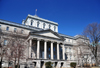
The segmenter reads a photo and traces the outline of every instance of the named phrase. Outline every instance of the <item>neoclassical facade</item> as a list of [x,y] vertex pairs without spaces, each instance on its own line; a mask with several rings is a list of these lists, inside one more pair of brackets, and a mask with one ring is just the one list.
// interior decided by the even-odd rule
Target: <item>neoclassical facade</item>
[[[0,18],[0,29],[5,32],[11,32],[16,33],[17,31],[20,35],[25,37],[25,39],[29,44],[27,48],[26,49],[25,53],[27,58],[22,61],[20,61],[20,67],[23,68],[26,66],[27,63],[28,67],[33,68],[31,67],[45,68],[45,63],[50,61],[51,62],[53,63],[53,67],[59,68],[62,67],[70,67],[70,64],[71,62],[75,62],[80,65],[79,63],[81,63],[80,58],[78,55],[80,54],[80,50],[79,50],[77,41],[81,40],[79,39],[85,39],[82,36],[78,35],[71,37],[73,36],[63,35],[65,34],[60,34],[58,31],[58,23],[44,19],[39,17],[35,15],[34,16],[30,15],[28,15],[26,19],[22,21],[22,24],[20,24],[8,21],[2,20]],[[89,64],[92,63],[91,58],[90,56],[89,58],[86,58],[89,60],[86,60]],[[4,40],[4,44],[7,44],[7,40]],[[83,64],[86,61],[82,59],[81,59]],[[88,54],[90,55],[90,51]],[[86,40],[88,40],[87,38]],[[4,66],[6,66],[5,64]]]

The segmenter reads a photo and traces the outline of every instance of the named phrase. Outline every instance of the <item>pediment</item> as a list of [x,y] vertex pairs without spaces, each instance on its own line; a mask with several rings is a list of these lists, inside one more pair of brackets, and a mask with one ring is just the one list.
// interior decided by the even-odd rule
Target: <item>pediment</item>
[[51,30],[44,30],[35,32],[31,33],[34,34],[41,36],[45,36],[46,37],[59,39],[64,40],[64,38],[63,38],[58,34],[55,32]]
[[61,39],[59,37],[54,34],[50,32],[44,32],[42,33],[37,33],[40,35],[50,37],[57,38]]

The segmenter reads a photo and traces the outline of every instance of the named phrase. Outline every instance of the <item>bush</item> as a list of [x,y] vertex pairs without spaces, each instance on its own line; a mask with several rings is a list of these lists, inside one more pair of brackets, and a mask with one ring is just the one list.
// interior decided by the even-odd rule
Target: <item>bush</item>
[[71,62],[70,65],[70,66],[75,68],[76,67],[76,63],[75,62]]
[[52,68],[52,63],[50,62],[46,62],[45,64],[46,68]]
[[[19,66],[17,65],[15,65],[15,68],[17,68]],[[20,64],[19,67],[19,68],[20,68]]]

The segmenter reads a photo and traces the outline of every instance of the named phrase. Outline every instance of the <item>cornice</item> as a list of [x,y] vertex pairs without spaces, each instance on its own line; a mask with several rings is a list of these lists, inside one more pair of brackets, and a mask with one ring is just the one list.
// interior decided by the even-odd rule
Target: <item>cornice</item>
[[36,16],[33,16],[29,14],[28,15],[25,21],[25,23],[28,18],[33,18],[37,20],[44,21],[44,22],[53,24],[58,26],[58,23],[51,21],[41,18]]

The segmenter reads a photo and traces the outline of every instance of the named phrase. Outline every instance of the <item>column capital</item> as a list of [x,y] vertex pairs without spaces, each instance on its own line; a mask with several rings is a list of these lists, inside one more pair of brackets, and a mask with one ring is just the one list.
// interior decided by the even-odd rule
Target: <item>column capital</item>
[[39,41],[41,41],[41,39],[36,39]]
[[62,42],[57,42],[57,44],[60,44]]
[[29,38],[29,40],[32,40],[34,38]]
[[54,43],[54,41],[51,41],[51,43]]
[[48,40],[44,40],[44,42],[48,42]]

